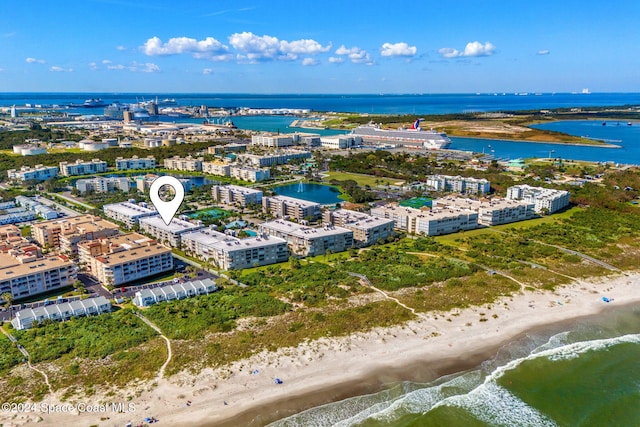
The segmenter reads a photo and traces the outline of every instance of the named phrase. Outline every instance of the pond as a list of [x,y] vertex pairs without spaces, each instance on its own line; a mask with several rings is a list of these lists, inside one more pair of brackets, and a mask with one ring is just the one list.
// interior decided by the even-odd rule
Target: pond
[[322,204],[333,204],[343,202],[343,200],[339,198],[340,192],[337,188],[331,186],[309,183],[298,182],[297,183],[274,187],[273,191],[280,195],[301,199]]

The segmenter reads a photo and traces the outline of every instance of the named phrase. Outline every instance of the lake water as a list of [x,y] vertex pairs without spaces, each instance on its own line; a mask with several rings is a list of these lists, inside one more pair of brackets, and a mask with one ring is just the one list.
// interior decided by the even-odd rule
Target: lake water
[[272,188],[277,194],[285,196],[292,197],[326,205],[327,204],[333,204],[343,202],[343,200],[339,198],[340,192],[336,187],[329,186],[311,183],[301,183],[291,184]]

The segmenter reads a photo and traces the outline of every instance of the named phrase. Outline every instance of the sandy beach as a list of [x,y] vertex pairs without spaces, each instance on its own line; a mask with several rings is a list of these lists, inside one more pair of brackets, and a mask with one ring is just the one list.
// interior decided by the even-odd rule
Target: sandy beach
[[[32,425],[45,426],[125,426],[130,420],[134,425],[142,423],[145,417],[155,417],[161,425],[200,426],[259,426],[310,407],[356,395],[379,390],[383,385],[402,380],[428,381],[447,373],[468,369],[493,356],[501,346],[534,329],[597,314],[617,307],[640,303],[640,272],[575,282],[554,292],[529,292],[502,299],[490,305],[443,313],[427,313],[424,317],[392,328],[378,329],[341,338],[324,339],[306,343],[295,348],[283,348],[275,352],[263,352],[224,368],[207,369],[196,375],[183,373],[157,381],[157,387],[150,383],[137,397],[125,403],[124,412],[115,412],[109,405],[126,401],[122,396],[98,397],[61,402],[57,395],[47,397],[40,405],[68,405],[72,411],[47,414],[38,411],[26,414],[2,413],[0,421],[4,426]],[[107,405],[102,412],[80,412],[73,407],[78,404],[85,405],[98,404]],[[282,378],[283,384],[275,384],[274,378]],[[610,299],[609,303],[602,301],[603,295]]]

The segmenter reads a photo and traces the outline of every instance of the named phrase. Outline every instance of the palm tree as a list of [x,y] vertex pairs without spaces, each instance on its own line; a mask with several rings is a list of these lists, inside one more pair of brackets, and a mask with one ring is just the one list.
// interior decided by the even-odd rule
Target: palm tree
[[13,294],[10,292],[3,292],[1,296],[5,303],[5,307],[7,307],[7,308],[11,306],[14,299]]

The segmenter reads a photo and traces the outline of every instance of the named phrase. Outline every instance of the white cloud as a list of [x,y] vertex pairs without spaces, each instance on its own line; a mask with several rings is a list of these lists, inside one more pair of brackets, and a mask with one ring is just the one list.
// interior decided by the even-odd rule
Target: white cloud
[[161,71],[158,65],[149,62],[145,63],[139,63],[135,61],[130,64],[131,65],[115,64],[110,63],[106,66],[108,70],[127,70],[133,72],[138,72],[153,73]]
[[317,59],[308,57],[303,59],[302,64],[304,66],[314,66],[319,64],[319,62]]
[[481,56],[489,56],[494,53],[495,47],[492,43],[488,42],[483,44],[477,41],[469,42],[466,46],[462,56],[476,57]]
[[204,70],[203,68],[203,74],[206,75],[213,74],[213,69],[209,68],[205,68]]
[[195,39],[186,37],[180,37],[172,38],[164,44],[159,37],[152,37],[146,41],[142,48],[144,53],[149,56],[173,55],[177,54],[186,53],[199,54],[199,58],[207,57],[206,54],[219,54],[227,51],[228,47],[224,45],[213,37],[208,37],[199,41]]
[[51,66],[49,69],[50,71],[55,72],[73,72],[73,69],[71,68],[65,68],[57,66]]
[[240,33],[235,33],[229,36],[229,44],[235,49],[241,53],[236,57],[241,61],[247,61],[252,63],[271,60],[292,61],[298,59],[300,55],[316,55],[331,49],[331,45],[323,46],[315,40],[309,39],[303,39],[291,41],[283,40],[268,35],[258,36],[250,32],[244,32]]
[[90,70],[94,71],[98,69],[98,66],[96,62],[90,62],[88,65],[90,69]]
[[335,54],[340,55],[345,55],[350,59],[352,63],[363,63],[369,65],[373,65],[373,61],[368,53],[364,50],[356,46],[350,48],[346,48],[343,44],[335,52]]
[[463,52],[453,48],[442,48],[438,50],[439,54],[446,58],[465,57],[472,57],[489,56],[493,54],[495,50],[495,46],[489,42],[484,43],[484,44],[477,41],[467,43]]
[[548,50],[539,50],[537,53],[537,55],[546,55],[550,54],[550,51]]
[[35,63],[44,64],[46,61],[42,59],[38,59],[31,57],[27,57],[25,61],[28,63]]
[[117,48],[116,49],[119,51],[125,51],[127,48],[124,46],[120,45],[115,47]]
[[439,53],[446,58],[451,58],[455,57],[460,56],[460,52],[456,49],[452,48],[442,48],[438,50],[438,54]]
[[344,58],[340,57],[329,57],[328,61],[330,62],[328,63],[342,63],[344,62]]
[[406,42],[401,42],[393,44],[388,42],[383,44],[380,50],[382,56],[387,57],[414,57],[418,49],[414,46],[409,46]]
[[100,62],[105,65],[112,64],[112,61],[107,59],[105,59]]

